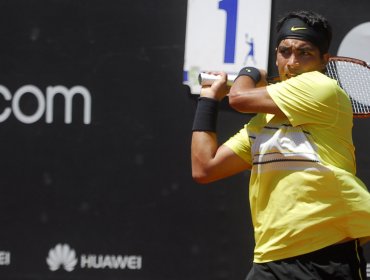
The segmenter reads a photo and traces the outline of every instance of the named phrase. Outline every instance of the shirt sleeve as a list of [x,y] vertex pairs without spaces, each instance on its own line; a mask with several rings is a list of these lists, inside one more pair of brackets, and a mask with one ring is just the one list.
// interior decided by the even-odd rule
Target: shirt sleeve
[[313,72],[308,72],[279,83],[267,86],[267,91],[276,104],[283,112],[287,117],[292,125],[295,126],[308,123],[323,124],[332,124],[337,122],[339,107],[337,86],[336,82],[320,72],[315,71]]
[[247,125],[245,125],[240,131],[224,143],[224,145],[228,147],[236,154],[249,164],[252,165],[251,152],[251,144],[250,137],[247,130]]

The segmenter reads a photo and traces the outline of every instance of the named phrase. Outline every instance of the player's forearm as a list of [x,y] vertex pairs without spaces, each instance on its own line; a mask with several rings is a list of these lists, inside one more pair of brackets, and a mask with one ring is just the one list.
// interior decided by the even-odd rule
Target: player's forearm
[[230,90],[229,94],[228,94],[230,106],[235,110],[242,113],[247,113],[251,112],[250,103],[254,101],[253,100],[250,95],[252,91],[256,86],[255,82],[251,77],[243,75],[244,76],[238,76]]
[[256,85],[250,77],[242,76],[237,78],[228,95],[229,101],[230,106],[235,110],[242,113],[264,113],[277,114],[282,115],[281,109],[279,109],[271,98],[266,88],[267,83],[265,79],[261,80]]

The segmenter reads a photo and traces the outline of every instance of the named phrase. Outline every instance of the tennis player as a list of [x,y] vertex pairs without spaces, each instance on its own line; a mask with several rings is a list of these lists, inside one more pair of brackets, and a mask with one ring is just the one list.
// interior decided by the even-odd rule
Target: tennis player
[[[194,119],[191,150],[193,178],[200,183],[207,183],[227,177],[245,170],[250,170],[249,196],[255,239],[253,266],[246,279],[366,279],[366,266],[361,245],[370,240],[370,195],[364,183],[356,177],[356,166],[352,135],[353,117],[351,103],[346,93],[331,79],[322,73],[329,58],[328,52],[332,35],[331,27],[323,16],[309,11],[290,12],[277,23],[276,65],[282,82],[267,86],[266,72],[252,67],[243,67],[230,90],[227,84],[227,74],[220,72],[221,79],[202,89]],[[216,124],[218,104],[227,94],[231,105],[236,111],[258,113],[241,130],[220,146],[217,141]]]

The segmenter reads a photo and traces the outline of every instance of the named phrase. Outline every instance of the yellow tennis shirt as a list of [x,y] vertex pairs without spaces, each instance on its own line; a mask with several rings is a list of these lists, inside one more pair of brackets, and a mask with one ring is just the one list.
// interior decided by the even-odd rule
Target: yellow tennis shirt
[[273,100],[284,113],[286,117],[279,117],[269,114],[258,114],[242,129],[224,144],[252,166],[250,180],[249,195],[255,238],[254,262],[259,263],[283,259],[314,251],[341,241],[346,238],[359,238],[364,242],[368,240],[370,235],[370,195],[366,187],[355,175],[356,170],[352,132],[353,119],[350,101],[346,93],[331,79],[319,72],[308,72],[280,83],[268,86],[267,90]]

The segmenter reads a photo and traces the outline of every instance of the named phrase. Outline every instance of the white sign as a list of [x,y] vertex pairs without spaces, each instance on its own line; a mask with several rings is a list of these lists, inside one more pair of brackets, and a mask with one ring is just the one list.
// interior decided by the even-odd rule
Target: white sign
[[268,63],[268,58],[271,16],[271,0],[188,0],[185,52],[184,71],[184,83],[190,86],[192,93],[197,94],[201,91],[198,81],[198,76],[200,72],[207,71],[224,71],[230,74],[236,74],[244,66],[253,66],[258,68],[267,69]]

